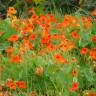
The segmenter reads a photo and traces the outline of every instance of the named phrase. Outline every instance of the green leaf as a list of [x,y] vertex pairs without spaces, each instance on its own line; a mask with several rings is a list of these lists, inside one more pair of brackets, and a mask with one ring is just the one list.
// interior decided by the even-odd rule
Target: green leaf
[[81,34],[81,38],[79,42],[79,46],[82,47],[83,47],[89,44],[90,42],[90,36],[88,32],[85,32]]
[[2,36],[0,36],[0,42],[5,41],[13,34],[17,34],[16,30],[12,27],[12,24],[10,19],[4,19],[6,20],[2,20],[0,23],[0,31],[2,31]]
[[2,42],[4,43],[0,43],[0,50],[6,50],[7,48],[10,44],[7,42]]

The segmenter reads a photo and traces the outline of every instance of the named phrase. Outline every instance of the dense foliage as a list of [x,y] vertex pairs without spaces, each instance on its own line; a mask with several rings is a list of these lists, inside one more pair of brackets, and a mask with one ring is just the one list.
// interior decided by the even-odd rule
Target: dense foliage
[[[59,8],[63,8],[57,4],[57,0],[51,0],[55,6],[50,6],[47,12],[43,10],[42,4],[44,4],[45,0],[11,0],[10,4],[2,1],[5,5],[7,4],[6,8],[4,6],[0,6],[6,9],[6,18],[4,19],[0,19],[0,96],[96,96],[96,18],[95,20],[96,13],[96,9],[89,14],[84,14],[88,11],[76,9],[80,11],[72,12],[72,14],[60,14]],[[70,4],[64,7],[68,8]],[[50,12],[50,8],[54,10]],[[75,9],[72,6],[69,7],[71,8]],[[46,0],[48,7],[48,1]],[[77,3],[80,4],[80,1]],[[83,14],[80,13],[86,12]],[[14,7],[10,5],[14,5]],[[64,11],[65,13],[68,11]],[[69,1],[72,2],[73,0]]]
[[30,16],[30,13],[29,15],[28,11],[31,7],[35,7],[35,12],[36,10],[37,14],[43,13],[47,13],[51,11],[57,11],[62,14],[69,13],[73,13],[77,11],[82,12],[83,10],[83,14],[87,14],[87,15],[91,14],[89,12],[94,10],[94,9],[96,5],[96,1],[94,0],[0,0],[0,17],[5,18],[6,18],[6,13],[9,6],[14,6],[18,11],[18,16],[20,16],[24,18]]

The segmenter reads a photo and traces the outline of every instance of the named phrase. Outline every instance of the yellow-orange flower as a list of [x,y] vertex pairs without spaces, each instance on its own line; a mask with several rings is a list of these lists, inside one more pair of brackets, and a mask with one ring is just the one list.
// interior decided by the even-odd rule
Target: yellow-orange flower
[[91,15],[96,16],[96,8],[92,11]]
[[7,11],[7,16],[11,16],[12,14],[16,14],[17,12],[17,10],[13,7],[9,7],[9,9]]
[[74,48],[75,48],[75,46],[74,42],[68,39],[64,39],[61,44],[60,50],[61,49],[65,51],[68,51]]

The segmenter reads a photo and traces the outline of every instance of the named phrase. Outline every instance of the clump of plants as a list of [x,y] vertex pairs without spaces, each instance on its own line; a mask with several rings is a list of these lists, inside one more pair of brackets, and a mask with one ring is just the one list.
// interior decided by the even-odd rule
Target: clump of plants
[[28,18],[27,19],[16,17],[17,11],[14,7],[9,7],[7,11],[7,18],[4,20],[0,20],[0,95],[2,96],[6,94],[10,96],[96,96],[96,32],[95,25],[96,27],[96,22],[91,17],[87,16],[82,16],[78,13],[79,14],[69,15],[67,14],[63,16],[61,15],[56,15],[51,13],[45,14],[41,14],[38,16],[35,11],[33,7],[32,9],[28,11],[32,15]]

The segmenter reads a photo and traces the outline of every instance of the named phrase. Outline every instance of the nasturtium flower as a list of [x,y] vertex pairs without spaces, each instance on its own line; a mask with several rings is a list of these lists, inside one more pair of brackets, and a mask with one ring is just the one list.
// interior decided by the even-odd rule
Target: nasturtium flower
[[95,42],[96,42],[96,35],[92,36],[92,41]]
[[35,40],[37,37],[37,35],[35,34],[31,34],[29,37],[30,40]]
[[14,42],[18,40],[18,36],[14,34],[12,35],[8,38],[9,43],[10,42]]
[[16,83],[11,79],[8,79],[6,82],[6,87],[9,87],[10,89],[15,90],[17,87]]
[[85,94],[88,96],[96,96],[96,92],[95,92],[90,91]]
[[70,89],[70,91],[76,91],[78,88],[79,83],[76,81],[74,81]]
[[81,55],[82,53],[82,55],[87,53],[88,52],[88,48],[84,47],[83,47],[80,52]]
[[7,16],[11,16],[12,14],[16,14],[17,12],[17,10],[13,7],[9,7],[7,11]]
[[92,48],[90,51],[90,57],[94,60],[96,60],[96,48]]
[[24,81],[19,81],[15,84],[17,84],[19,88],[23,89],[27,88],[26,82]]
[[76,30],[72,32],[71,35],[73,38],[78,38],[76,39],[80,38],[80,35],[78,34],[78,30]]
[[17,55],[13,55],[15,56],[12,56],[11,61],[12,62],[16,63],[20,63],[21,61],[21,57]]
[[68,63],[67,59],[62,55],[60,54],[55,54],[54,57],[56,60],[62,63]]

